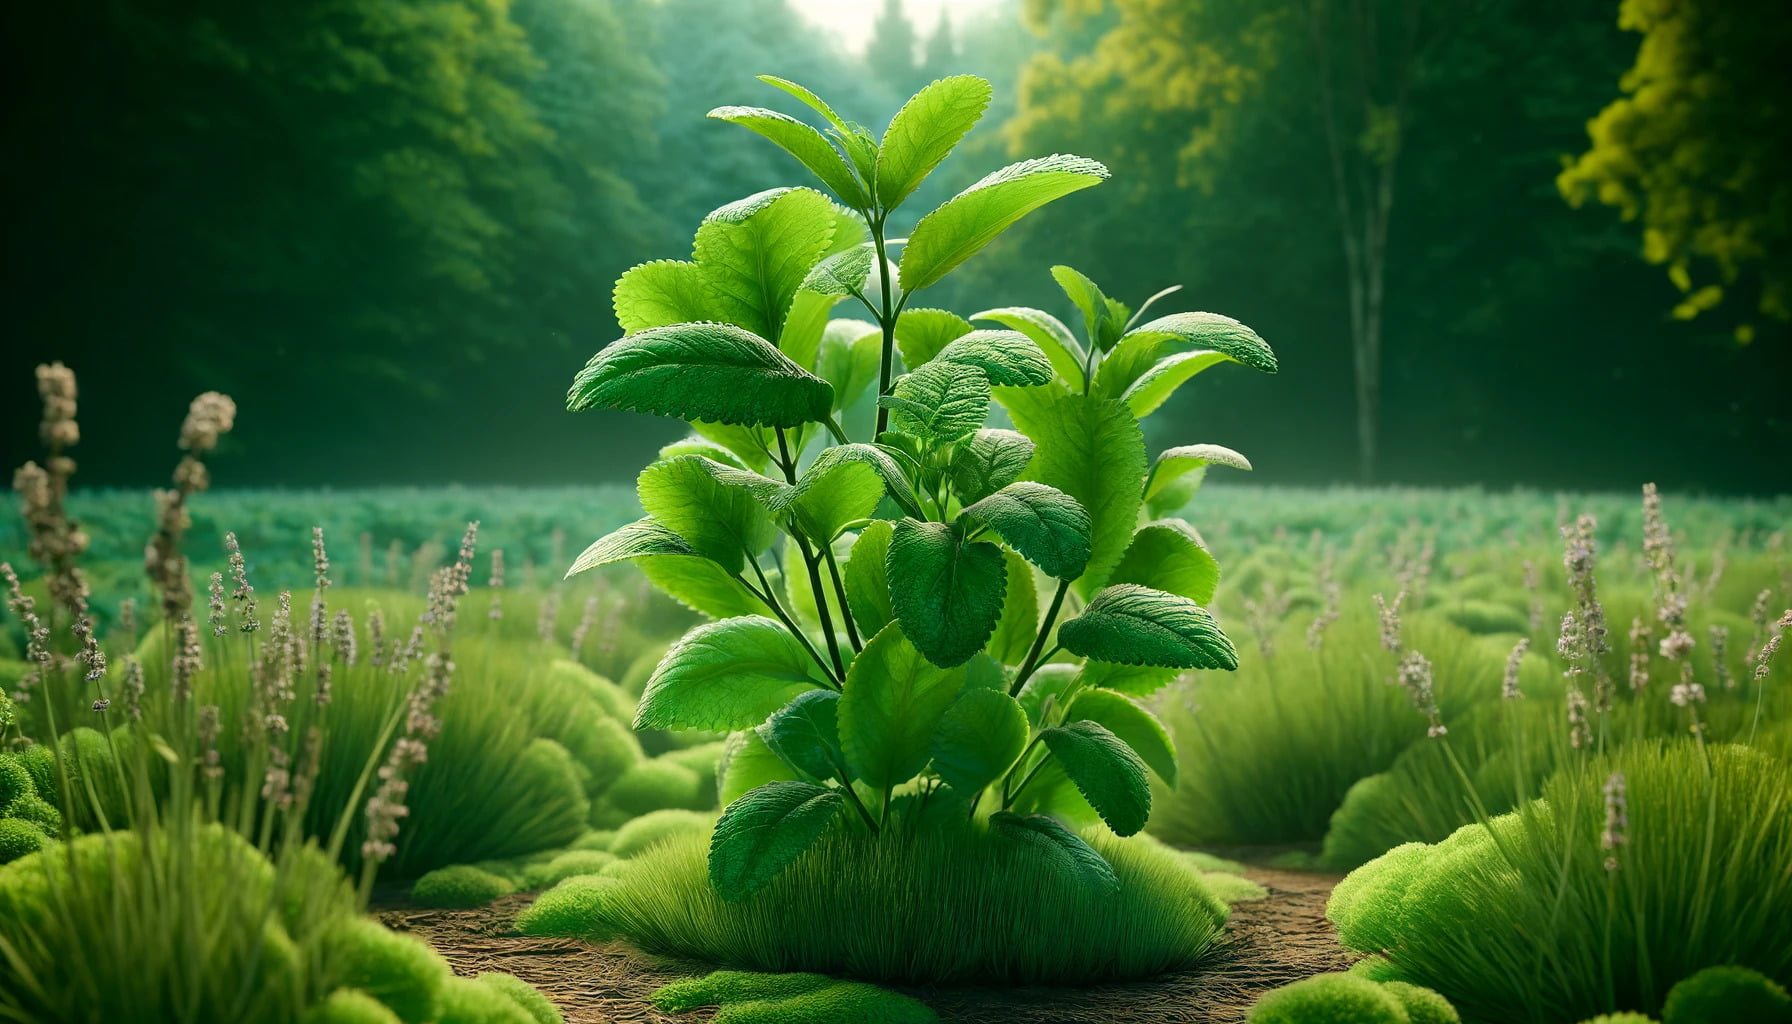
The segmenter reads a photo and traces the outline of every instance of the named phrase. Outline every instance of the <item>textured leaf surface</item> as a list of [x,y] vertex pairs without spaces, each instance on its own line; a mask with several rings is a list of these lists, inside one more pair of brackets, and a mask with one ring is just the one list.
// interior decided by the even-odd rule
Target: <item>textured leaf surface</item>
[[678,535],[649,516],[627,525],[597,540],[578,556],[564,575],[568,578],[579,573],[602,566],[649,555],[691,555],[693,550]]
[[850,666],[839,710],[839,725],[844,753],[855,778],[879,790],[904,783],[924,769],[931,754],[932,739],[941,717],[956,698],[963,683],[964,670],[941,668],[931,663],[906,639],[899,624],[891,623],[872,638]]
[[991,393],[989,381],[976,367],[930,363],[899,378],[880,403],[891,410],[890,425],[897,431],[942,443],[954,442],[969,436],[982,426],[987,417]]
[[991,831],[1045,852],[1059,864],[1066,875],[1087,884],[1111,891],[1118,891],[1120,884],[1111,866],[1096,850],[1057,820],[1045,815],[1020,815],[1007,811],[1000,811],[990,817]]
[[[763,473],[771,463],[770,451],[775,447],[775,435],[770,427],[765,426],[728,424],[698,420],[690,423],[696,434],[731,451],[742,467]],[[718,460],[726,463],[730,460]]]
[[738,106],[723,106],[710,111],[708,117],[741,125],[772,141],[798,160],[843,201],[856,207],[866,206],[866,194],[843,157],[821,133],[807,123],[769,109]]
[[804,279],[801,285],[802,290],[834,296],[863,294],[871,271],[876,261],[875,249],[869,245],[858,245],[827,257],[815,266]]
[[1016,163],[993,172],[921,218],[910,235],[901,260],[900,278],[903,290],[912,293],[937,282],[1029,212],[1073,192],[1098,184],[1108,176],[1107,168],[1095,161],[1068,155],[1055,155]]
[[1184,597],[1202,606],[1212,602],[1220,576],[1219,566],[1190,525],[1180,519],[1164,519],[1148,523],[1137,531],[1123,558],[1110,577],[1110,582],[1116,584],[1136,584]]
[[1014,699],[1001,690],[977,688],[963,691],[944,714],[933,740],[932,763],[941,778],[959,792],[969,796],[996,780],[1010,767],[1026,745],[1029,729],[1026,713]]
[[837,298],[812,292],[799,290],[792,300],[778,340],[778,348],[795,363],[812,371],[816,364],[820,343]]
[[1010,484],[965,508],[960,515],[960,520],[986,526],[1017,552],[1050,575],[1062,579],[1073,579],[1080,575],[1089,558],[1090,521],[1087,513],[1074,498],[1049,485],[1027,481]]
[[850,609],[863,636],[875,635],[895,618],[887,581],[886,560],[894,527],[888,520],[878,520],[869,524],[858,536],[844,570],[844,582]]
[[1199,444],[1171,448],[1164,451],[1157,458],[1146,495],[1149,500],[1181,477],[1210,465],[1218,465],[1248,471],[1254,469],[1248,459],[1232,449],[1213,444]]
[[771,189],[724,206],[709,214],[696,233],[695,257],[723,319],[767,339],[779,338],[792,302],[803,280],[830,246],[836,224],[833,205],[823,194],[806,188]]
[[779,622],[760,616],[748,616],[704,624],[693,629],[670,648],[648,680],[637,709],[634,725],[636,729],[697,729],[725,731],[755,726],[803,691],[821,687],[816,664]]
[[1089,689],[1081,692],[1073,701],[1066,717],[1068,722],[1090,721],[1102,726],[1130,748],[1154,772],[1173,788],[1178,776],[1175,750],[1167,730],[1161,721],[1147,709],[1123,695],[1102,689]]
[[1057,374],[1072,392],[1080,393],[1083,389],[1083,369],[1087,354],[1066,325],[1053,315],[1031,307],[1004,307],[973,314],[972,320],[990,320],[1021,332],[1035,342],[1047,356]]
[[769,511],[752,489],[729,481],[752,475],[699,456],[682,456],[650,465],[640,475],[636,484],[640,502],[649,515],[681,537],[695,553],[713,560],[729,572],[738,573],[743,567],[745,556],[766,549],[777,532]]
[[1007,330],[977,330],[957,338],[946,345],[933,359],[938,362],[966,365],[980,368],[994,386],[1029,386],[1047,384],[1053,377],[1052,367],[1044,352],[1022,332]]
[[738,902],[761,890],[800,856],[830,827],[844,805],[842,795],[829,788],[802,781],[781,781],[764,784],[728,806],[716,824],[709,851],[709,872],[712,885],[725,901]]
[[724,423],[791,427],[825,418],[832,405],[832,389],[825,381],[804,370],[765,339],[732,324],[690,323],[644,330],[617,340],[595,355],[575,378],[566,401],[570,410],[612,408]]
[[1117,835],[1132,836],[1144,827],[1150,812],[1150,793],[1145,764],[1138,754],[1102,725],[1089,721],[1075,721],[1063,726],[1042,730],[1041,739],[1082,795]]
[[661,260],[639,265],[628,270],[618,279],[613,292],[613,305],[619,324],[626,333],[683,323],[716,319],[717,315],[698,266],[693,262]]
[[657,455],[660,460],[675,458],[684,455],[699,455],[735,468],[748,468],[738,455],[725,446],[700,435],[694,434],[661,447]]
[[848,524],[871,516],[885,492],[884,480],[870,464],[856,461],[838,461],[819,468],[811,467],[798,482],[789,502],[790,513],[807,536],[822,543],[829,543]]
[[1119,402],[1071,394],[1056,385],[1030,389],[1003,389],[1000,396],[1019,429],[1039,445],[1025,477],[1059,488],[1082,505],[1091,520],[1089,561],[1076,587],[1085,597],[1100,587],[1127,547],[1137,520],[1145,468],[1144,439],[1133,415]]
[[855,403],[877,379],[880,367],[881,351],[881,332],[877,325],[867,321],[851,319],[835,319],[827,324],[820,342],[816,365],[816,374],[830,383],[834,390],[833,407],[837,413]]
[[1036,447],[1033,441],[1017,431],[994,428],[978,430],[975,434],[961,442],[953,454],[949,469],[954,492],[963,504],[974,503],[1015,481],[1023,475]]
[[731,733],[725,742],[718,766],[718,793],[722,806],[730,805],[754,789],[774,781],[797,781],[799,774],[774,753],[754,729]]
[[651,584],[678,602],[703,614],[717,619],[759,614],[767,610],[765,605],[719,565],[708,559],[696,556],[656,555],[639,558],[636,563]]
[[883,207],[891,210],[905,199],[977,123],[992,96],[989,82],[975,76],[959,75],[940,79],[921,89],[894,116],[883,137],[877,160],[877,193]]
[[1153,666],[1127,665],[1090,660],[1085,662],[1080,674],[1081,681],[1085,686],[1097,687],[1137,696],[1150,696],[1176,680],[1180,673],[1178,669]]
[[1098,285],[1084,274],[1068,266],[1058,265],[1051,268],[1051,274],[1065,294],[1084,315],[1087,338],[1105,352],[1112,348],[1121,333],[1120,329],[1124,322],[1124,315],[1118,323],[1113,322],[1114,306]]
[[1134,584],[1120,584],[1101,590],[1079,616],[1059,626],[1058,641],[1073,654],[1105,662],[1187,669],[1237,669],[1237,656],[1232,644],[1207,612],[1187,598]]
[[787,705],[774,713],[756,731],[778,756],[797,769],[817,779],[830,781],[846,769],[840,742],[838,718],[841,695],[831,690],[810,690],[799,695]]
[[919,517],[923,514],[914,496],[912,487],[900,464],[890,453],[877,446],[861,443],[852,443],[828,448],[819,453],[809,472],[822,471],[841,463],[858,462],[870,466],[883,480],[887,493],[910,514]]
[[1007,573],[1002,611],[987,648],[991,656],[1003,665],[1020,665],[1036,637],[1039,626],[1039,609],[1033,568],[1020,556],[1012,551],[1003,551]]
[[915,370],[930,361],[951,342],[971,332],[973,328],[971,324],[956,314],[945,310],[926,308],[905,309],[899,316],[894,333],[897,347],[905,367]]
[[1176,353],[1213,352],[1224,358],[1270,373],[1276,372],[1277,362],[1267,343],[1251,329],[1233,318],[1214,313],[1185,312],[1165,315],[1126,333],[1103,362],[1097,374],[1096,390],[1107,397],[1119,397],[1155,364],[1165,357]]
[[959,666],[981,650],[992,634],[1002,610],[1007,572],[1000,548],[986,542],[965,542],[960,531],[950,525],[904,519],[896,524],[886,563],[894,613],[908,639],[936,665]]

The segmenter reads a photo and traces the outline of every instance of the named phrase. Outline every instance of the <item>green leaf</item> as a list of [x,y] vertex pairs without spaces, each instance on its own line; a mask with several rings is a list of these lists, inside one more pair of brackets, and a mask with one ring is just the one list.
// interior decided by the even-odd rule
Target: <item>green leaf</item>
[[722,318],[766,339],[780,338],[787,314],[802,282],[828,249],[835,230],[835,206],[819,191],[796,188],[770,189],[729,204],[709,214],[696,233],[695,258]]
[[838,717],[841,695],[831,690],[813,690],[800,694],[787,705],[773,714],[756,731],[776,754],[793,767],[819,780],[830,780],[846,772],[844,757],[840,744]]
[[778,349],[799,365],[812,371],[816,364],[820,342],[838,298],[799,290],[792,300],[778,342]]
[[1187,669],[1237,669],[1237,656],[1232,644],[1207,612],[1186,598],[1134,584],[1119,584],[1101,590],[1079,616],[1059,626],[1058,641],[1073,654],[1105,662]]
[[1144,442],[1138,423],[1122,403],[1085,396],[1074,396],[1056,385],[1029,389],[1003,389],[1000,397],[1019,429],[1038,444],[1026,477],[1058,488],[1082,505],[1090,519],[1090,558],[1076,587],[1085,597],[1100,587],[1122,555],[1136,525],[1145,470]]
[[959,666],[980,651],[992,635],[1003,606],[1006,569],[1000,548],[986,542],[966,543],[961,532],[951,525],[904,519],[897,522],[886,563],[894,613],[905,634],[934,664],[946,667]]
[[[1123,335],[1102,364],[1096,378],[1096,391],[1106,397],[1122,398],[1139,379],[1166,357],[1178,354],[1214,353],[1213,358],[1186,360],[1158,369],[1159,380],[1177,378],[1170,391],[1207,366],[1229,359],[1271,374],[1277,371],[1277,362],[1267,343],[1247,326],[1229,317],[1214,313],[1188,312],[1165,315]],[[1150,395],[1138,398],[1139,405],[1148,402]],[[1167,392],[1156,400],[1160,405]],[[1161,384],[1151,389],[1161,391]]]
[[832,296],[863,295],[871,270],[875,266],[876,256],[874,248],[869,245],[858,245],[827,257],[815,266],[803,280],[800,287],[804,291]]
[[1055,708],[1063,708],[1063,695],[1078,679],[1080,670],[1074,665],[1059,663],[1042,665],[1029,679],[1018,696],[1018,700],[1028,715],[1031,723],[1037,727],[1046,717],[1048,701]]
[[823,466],[813,466],[799,480],[788,502],[789,513],[806,537],[819,543],[830,543],[848,524],[871,517],[886,490],[883,479],[871,465],[856,461],[836,461]]
[[861,208],[868,205],[865,191],[842,156],[820,132],[805,122],[769,109],[739,106],[723,106],[710,111],[708,117],[741,125],[767,138],[794,157],[847,205]]
[[1149,500],[1177,479],[1193,471],[1212,465],[1220,465],[1251,472],[1253,467],[1246,457],[1232,449],[1217,445],[1199,444],[1171,448],[1158,455],[1144,496]]
[[979,688],[964,690],[943,715],[932,743],[932,765],[946,783],[967,796],[975,794],[1005,773],[1025,747],[1029,733],[1028,718],[1017,702],[1001,690]]
[[1132,836],[1143,828],[1149,816],[1151,799],[1145,764],[1137,753],[1106,728],[1092,721],[1074,721],[1067,725],[1043,730],[1039,737],[1084,797],[1114,832],[1121,836]]
[[895,340],[905,367],[914,370],[934,359],[950,342],[973,331],[972,324],[957,315],[945,310],[925,308],[905,309],[898,317],[894,332]]
[[881,205],[887,210],[896,208],[952,150],[980,118],[991,97],[990,83],[975,76],[959,75],[940,79],[921,89],[897,112],[884,134],[877,157],[876,188]]
[[576,377],[566,399],[569,410],[612,408],[732,424],[792,427],[826,418],[832,404],[832,390],[827,382],[807,372],[764,339],[731,323],[689,323],[644,330],[617,340],[596,354]]
[[[735,460],[744,468],[763,473],[771,463],[770,453],[775,444],[775,435],[769,427],[717,423],[698,420],[690,424],[697,435],[723,447],[733,454]],[[717,461],[731,464],[731,460],[719,459]],[[690,454],[704,454],[699,451]]]
[[640,502],[649,515],[682,538],[693,552],[714,561],[730,573],[740,573],[745,557],[766,549],[777,534],[770,512],[750,488],[727,482],[744,473],[699,456],[683,456],[650,465],[640,475],[636,484]]
[[941,668],[929,662],[903,634],[901,626],[893,622],[873,637],[850,666],[839,711],[839,725],[844,753],[855,778],[881,791],[910,780],[925,767],[931,755],[932,738],[942,715],[960,693],[964,670]]
[[1052,366],[1042,350],[1020,331],[976,330],[962,336],[947,344],[934,358],[935,362],[973,366],[983,370],[993,386],[1027,386],[1048,384],[1053,378]]
[[1003,551],[1007,577],[1001,614],[988,646],[991,656],[1001,664],[1018,665],[1023,661],[1036,637],[1039,626],[1038,598],[1031,566],[1013,551]]
[[1121,694],[1101,689],[1085,689],[1074,699],[1065,718],[1071,722],[1089,721],[1098,724],[1128,746],[1149,767],[1172,788],[1176,785],[1178,775],[1176,753],[1168,732],[1162,722],[1148,710]]
[[774,619],[748,615],[700,625],[672,645],[649,678],[638,705],[634,723],[636,729],[697,729],[724,731],[754,726],[804,691],[822,686],[818,667],[802,646]]
[[878,378],[881,356],[881,330],[877,325],[864,320],[836,319],[828,322],[820,343],[816,366],[816,374],[830,383],[834,390],[833,409],[837,413],[855,403]]
[[1136,584],[1184,597],[1201,605],[1208,605],[1213,599],[1220,576],[1219,566],[1190,525],[1179,519],[1162,519],[1147,524],[1138,530],[1121,561],[1109,578],[1111,584]]
[[658,451],[658,460],[670,459],[685,455],[699,455],[728,466],[744,469],[748,468],[738,455],[724,445],[697,434],[693,434],[664,446]]
[[1069,155],[1055,155],[1016,163],[992,173],[922,217],[910,235],[901,259],[900,284],[910,294],[935,283],[1028,213],[1056,199],[1099,183],[1109,175],[1107,169],[1096,161]]
[[1082,392],[1086,354],[1067,326],[1051,314],[1029,307],[1005,307],[974,314],[970,320],[990,320],[1019,331],[1035,342],[1047,356],[1057,374],[1072,392]]
[[964,505],[976,502],[1018,479],[1025,471],[1035,449],[1033,441],[1017,431],[994,428],[980,429],[955,447],[949,469],[954,492]]
[[1000,811],[990,817],[991,831],[1046,853],[1055,861],[1066,875],[1092,886],[1114,892],[1119,891],[1120,883],[1111,866],[1100,854],[1077,835],[1055,819],[1044,815],[1019,815],[1009,811]]
[[649,555],[689,555],[693,553],[689,545],[675,533],[649,516],[629,524],[594,542],[577,558],[565,574],[565,578],[602,566]]
[[982,426],[987,418],[991,392],[988,379],[978,368],[953,364],[929,363],[897,379],[890,393],[881,399],[879,404],[891,410],[890,424],[894,430],[941,443],[955,442],[969,436]]
[[671,555],[652,555],[637,559],[636,564],[652,585],[685,606],[716,619],[764,613],[766,605],[751,593],[744,584],[714,562],[702,557]]
[[1086,661],[1080,673],[1081,685],[1112,690],[1136,696],[1150,696],[1175,680],[1180,673],[1178,669],[1149,666],[1126,665],[1097,661]]
[[834,789],[799,781],[768,782],[729,805],[716,824],[709,851],[709,872],[712,885],[725,902],[740,902],[762,889],[799,857],[834,823],[845,801]]
[[1009,546],[1048,574],[1061,579],[1073,579],[1081,574],[1089,558],[1090,521],[1087,513],[1076,500],[1054,487],[1036,482],[1017,482],[1008,485],[965,508],[958,517],[963,523],[983,525],[1002,538]]
[[699,268],[695,263],[670,260],[660,260],[639,265],[627,271],[617,280],[613,293],[613,304],[618,322],[626,333],[690,322],[717,319],[717,314]]
[[1051,268],[1051,274],[1069,299],[1084,315],[1088,340],[1104,352],[1110,350],[1122,332],[1125,315],[1121,315],[1117,323],[1113,318],[1114,304],[1090,278],[1070,266],[1058,265]]
[[850,124],[842,119],[832,108],[815,93],[803,86],[792,81],[771,75],[757,75],[757,80],[775,87],[798,99],[820,114],[838,131],[845,132],[851,128]]
[[810,472],[822,471],[833,466],[849,462],[858,462],[868,465],[882,477],[887,493],[909,514],[919,518],[923,513],[914,495],[912,486],[897,459],[881,447],[862,443],[831,446],[822,451],[811,466]]
[[752,790],[771,782],[799,780],[799,774],[779,757],[753,729],[731,733],[725,741],[718,765],[718,791],[721,805],[731,805]]
[[886,559],[893,532],[893,525],[885,519],[871,522],[862,532],[853,545],[850,557],[844,568],[844,583],[851,612],[862,634],[868,636],[876,634],[895,618],[887,582]]

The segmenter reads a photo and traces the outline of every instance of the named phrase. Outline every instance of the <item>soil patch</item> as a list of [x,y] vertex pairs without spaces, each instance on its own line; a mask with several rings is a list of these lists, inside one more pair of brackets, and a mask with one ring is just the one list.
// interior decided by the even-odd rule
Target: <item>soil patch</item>
[[[1225,941],[1202,967],[1145,982],[1074,989],[961,989],[913,991],[951,1024],[1241,1024],[1250,1004],[1265,991],[1311,975],[1345,968],[1354,957],[1340,947],[1323,910],[1331,888],[1342,876],[1268,869],[1251,869],[1248,876],[1268,888],[1269,898],[1234,906]],[[429,910],[391,906],[376,913],[389,927],[419,935],[440,950],[459,974],[506,971],[536,986],[562,1009],[569,1024],[693,1024],[702,1015],[667,1016],[646,1002],[651,991],[683,974],[616,943],[596,946],[572,940],[512,935],[511,921],[533,898],[519,893],[471,910]]]

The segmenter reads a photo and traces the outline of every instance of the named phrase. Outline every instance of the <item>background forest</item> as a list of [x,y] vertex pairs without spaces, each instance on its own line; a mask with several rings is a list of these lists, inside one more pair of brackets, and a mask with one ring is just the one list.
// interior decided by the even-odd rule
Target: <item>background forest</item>
[[1627,489],[1648,478],[1668,489],[1764,494],[1792,489],[1792,351],[1787,324],[1792,238],[1789,24],[1781,4],[1747,0],[982,0],[915,17],[894,0],[830,5],[862,11],[869,47],[814,23],[814,0],[110,0],[14,6],[0,48],[7,104],[5,304],[11,328],[0,367],[0,434],[15,465],[35,450],[32,365],[59,358],[82,374],[83,484],[147,485],[166,441],[136,424],[174,421],[195,391],[228,391],[245,412],[221,454],[236,484],[549,483],[630,477],[679,427],[623,413],[569,415],[560,400],[572,372],[616,334],[609,285],[630,264],[683,254],[695,222],[718,205],[793,178],[788,157],[702,115],[751,91],[753,74],[772,72],[807,84],[868,125],[927,80],[962,71],[989,77],[997,97],[983,127],[910,208],[923,211],[1014,153],[1079,152],[1113,168],[1110,184],[1045,211],[928,299],[957,310],[1028,304],[1065,313],[1037,252],[1049,246],[1130,303],[1180,282],[1179,308],[1221,309],[1258,328],[1282,358],[1278,378],[1240,377],[1157,418],[1153,448],[1194,438],[1248,445],[1263,483],[1383,482]]

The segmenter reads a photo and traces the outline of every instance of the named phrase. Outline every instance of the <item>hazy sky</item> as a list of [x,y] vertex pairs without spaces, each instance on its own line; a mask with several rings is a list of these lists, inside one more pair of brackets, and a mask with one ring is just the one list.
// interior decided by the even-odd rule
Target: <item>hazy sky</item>
[[[871,32],[873,23],[885,0],[792,0],[792,6],[811,21],[833,33],[855,52],[862,50]],[[911,24],[915,25],[919,36],[924,38],[935,26],[942,10],[949,10],[955,25],[962,24],[966,18],[979,12],[988,6],[991,0],[901,0]]]

